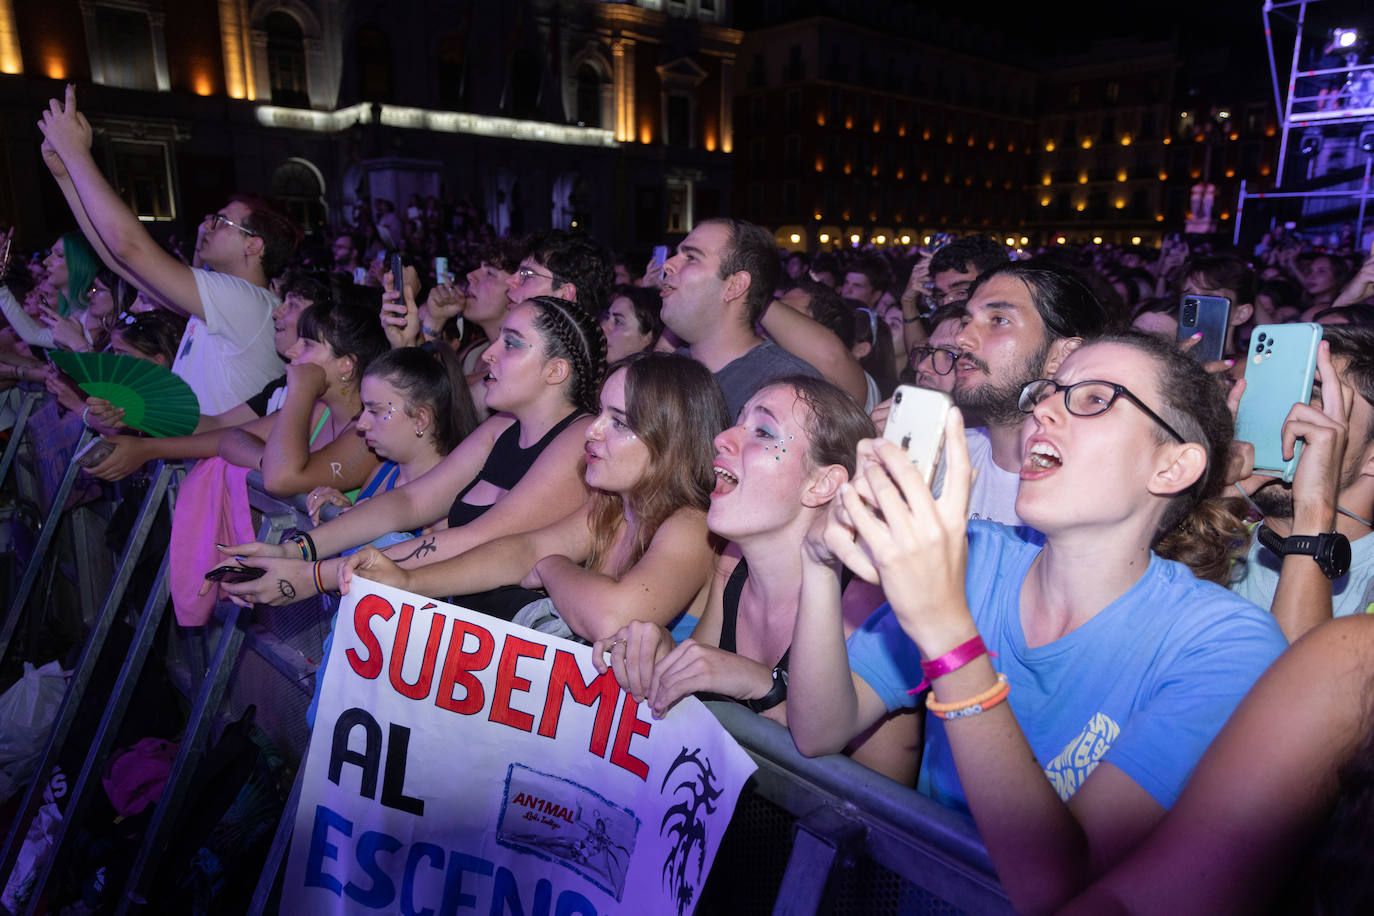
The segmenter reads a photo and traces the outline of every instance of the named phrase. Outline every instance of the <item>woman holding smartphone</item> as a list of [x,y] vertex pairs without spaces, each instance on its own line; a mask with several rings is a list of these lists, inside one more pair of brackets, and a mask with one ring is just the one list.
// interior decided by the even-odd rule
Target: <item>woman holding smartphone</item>
[[[1023,457],[1016,511],[1034,530],[967,521],[970,470],[957,410],[947,424],[948,459],[943,493],[937,501],[898,447],[881,441],[860,447],[864,473],[807,541],[792,663],[794,702],[788,723],[800,750],[811,755],[837,751],[891,710],[914,705],[929,681],[923,774],[930,795],[971,812],[1013,905],[1021,912],[1053,910],[1139,843],[1170,806],[1205,748],[1250,686],[1287,645],[1271,616],[1219,586],[1241,527],[1213,498],[1223,485],[1233,426],[1221,390],[1193,360],[1158,338],[1131,334],[1100,338],[1069,354],[1053,378],[1031,382],[1022,391]],[[888,602],[845,643],[839,611],[839,564],[882,586]]]

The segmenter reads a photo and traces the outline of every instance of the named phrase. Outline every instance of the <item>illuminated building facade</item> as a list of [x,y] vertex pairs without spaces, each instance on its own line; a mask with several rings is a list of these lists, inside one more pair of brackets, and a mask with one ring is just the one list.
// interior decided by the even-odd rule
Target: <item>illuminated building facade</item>
[[236,189],[261,191],[283,200],[313,232],[380,195],[403,207],[410,194],[471,201],[502,232],[580,226],[615,247],[641,249],[681,236],[699,219],[729,211],[732,179],[734,65],[741,34],[729,26],[728,0],[640,0],[636,3],[559,0],[381,2],[376,0],[0,0],[0,103],[4,148],[0,155],[0,207],[36,246],[72,222],[41,161],[34,122],[50,97],[61,97],[64,80],[77,82],[79,104],[96,129],[97,159],[140,217],[168,231],[190,232],[197,219]]

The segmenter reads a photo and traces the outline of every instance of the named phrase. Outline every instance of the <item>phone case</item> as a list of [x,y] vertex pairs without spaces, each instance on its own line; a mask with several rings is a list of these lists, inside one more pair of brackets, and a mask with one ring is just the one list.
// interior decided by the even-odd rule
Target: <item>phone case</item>
[[952,405],[950,398],[942,392],[902,384],[897,388],[884,430],[884,437],[903,448],[912,462],[921,472],[933,495],[938,497],[943,487],[945,467],[945,427],[947,415]]
[[1322,337],[1322,325],[1314,323],[1294,323],[1257,326],[1252,334],[1245,375],[1246,385],[1237,413],[1236,438],[1254,445],[1254,470],[1292,482],[1302,447],[1300,439],[1295,445],[1293,458],[1285,462],[1282,452],[1282,427],[1293,405],[1310,401],[1315,374],[1317,349]]
[[1203,338],[1187,352],[1202,363],[1219,361],[1223,356],[1226,334],[1229,322],[1230,300],[1224,297],[1184,295],[1180,303],[1178,341],[1184,341],[1201,331]]

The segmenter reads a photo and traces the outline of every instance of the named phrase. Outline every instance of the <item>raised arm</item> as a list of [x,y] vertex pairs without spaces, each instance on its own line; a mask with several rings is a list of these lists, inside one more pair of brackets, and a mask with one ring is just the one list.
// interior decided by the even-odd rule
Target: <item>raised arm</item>
[[800,599],[789,659],[791,712],[787,722],[799,751],[809,756],[839,752],[887,713],[886,705],[866,682],[851,671],[847,650],[841,606],[840,565],[835,548],[854,539],[850,529],[843,522],[843,509],[837,500],[813,526],[804,545]]
[[867,384],[861,364],[832,331],[805,315],[774,300],[763,313],[760,324],[774,341],[789,352],[813,365],[823,376],[846,392],[862,406],[867,399]]
[[7,286],[0,285],[0,309],[6,320],[23,341],[31,346],[37,346],[50,349],[54,347],[53,331],[24,311],[22,306]]
[[1078,916],[1110,912],[1185,914],[1253,913],[1268,909],[1336,798],[1339,768],[1363,745],[1368,748],[1370,673],[1374,668],[1374,621],[1362,614],[1323,623],[1297,642],[1259,679],[1205,753],[1176,803],[1149,837],[1123,861],[1060,912]]
[[[962,791],[1006,891],[1017,911],[1044,912],[1062,904],[1143,837],[1162,815],[1164,808],[1124,771],[1107,761],[1100,762],[1067,803],[1056,793],[1007,702],[984,706],[980,713],[947,721],[944,728]],[[840,557],[862,575],[876,569],[898,623],[925,660],[944,658],[978,634],[965,592],[965,572],[968,560],[967,505],[971,475],[959,411],[954,410],[947,428],[948,468],[943,495],[937,501],[900,448],[883,440],[870,440],[860,446],[861,455],[875,458],[856,486],[841,492],[845,510],[858,538]],[[997,687],[999,680],[987,654],[931,678],[932,697],[939,703],[964,703]]]
[[[1291,530],[1276,530],[1280,536],[1297,535],[1315,536],[1335,529],[1341,470],[1348,438],[1348,413],[1355,395],[1353,389],[1341,382],[1330,359],[1329,344],[1323,341],[1318,347],[1318,376],[1321,383],[1321,408],[1302,403],[1294,404],[1282,428],[1285,455],[1291,455],[1299,437],[1305,442],[1292,483],[1293,516]],[[1283,557],[1277,586],[1270,609],[1290,643],[1332,616],[1332,585],[1310,555],[1293,554]]]
[[76,109],[75,86],[68,84],[65,103],[53,100],[39,123],[39,129],[62,161],[79,204],[72,209],[88,219],[99,252],[111,267],[122,272],[137,285],[190,314],[204,319],[205,314],[192,270],[160,247],[100,172],[91,151],[92,131],[84,116]]
[[270,493],[281,496],[303,493],[321,485],[333,486],[341,490],[349,490],[362,485],[378,464],[377,458],[350,426],[318,451],[310,451],[311,422],[317,398],[323,395],[327,383],[322,368],[306,363],[287,367],[287,394],[266,442],[262,463],[264,488]]

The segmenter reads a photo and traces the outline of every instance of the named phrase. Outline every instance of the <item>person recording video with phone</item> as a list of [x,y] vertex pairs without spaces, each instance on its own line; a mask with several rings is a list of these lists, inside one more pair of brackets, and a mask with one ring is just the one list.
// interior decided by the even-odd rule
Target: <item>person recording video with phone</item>
[[[1370,537],[1374,505],[1374,329],[1354,326],[1327,327],[1317,354],[1317,380],[1310,403],[1294,403],[1284,423],[1282,435],[1286,451],[1299,436],[1304,443],[1291,484],[1272,476],[1252,475],[1239,483],[1265,517],[1246,555],[1237,565],[1231,588],[1241,596],[1271,610],[1290,642],[1330,617],[1374,611],[1374,537]],[[1261,527],[1274,534],[1262,537]]]

